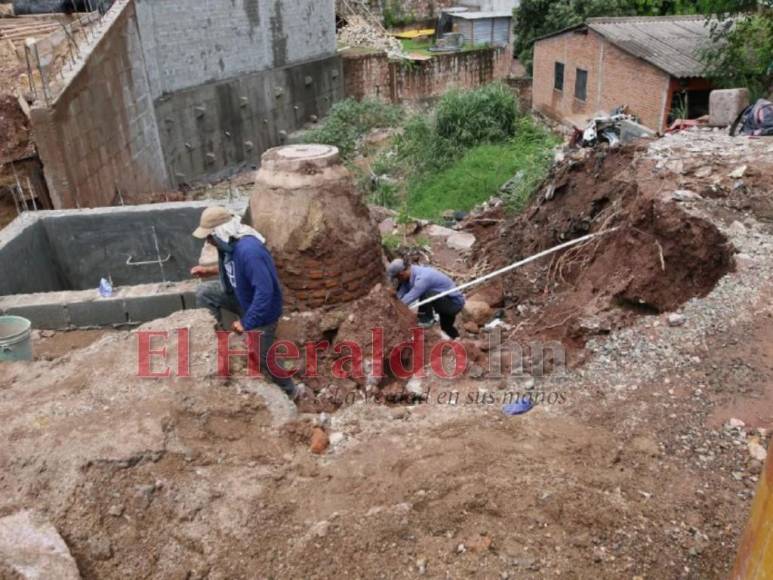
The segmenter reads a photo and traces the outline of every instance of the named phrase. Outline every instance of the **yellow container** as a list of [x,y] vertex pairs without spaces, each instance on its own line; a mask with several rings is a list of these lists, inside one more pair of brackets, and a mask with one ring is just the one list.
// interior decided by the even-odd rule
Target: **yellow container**
[[767,580],[773,578],[773,444],[769,448],[766,464],[758,486],[750,517],[738,552],[734,568],[731,577],[735,580]]

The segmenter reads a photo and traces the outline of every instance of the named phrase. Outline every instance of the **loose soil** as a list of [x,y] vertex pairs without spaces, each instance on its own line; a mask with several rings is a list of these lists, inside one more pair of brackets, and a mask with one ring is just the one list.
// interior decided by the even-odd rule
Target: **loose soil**
[[[563,269],[550,260],[508,280],[501,290],[513,345],[537,337],[559,337],[575,350],[575,367],[543,376],[511,375],[501,378],[421,379],[427,402],[387,407],[365,399],[327,416],[300,414],[275,387],[241,377],[217,378],[212,319],[203,311],[186,311],[145,326],[144,330],[191,329],[191,376],[154,380],[137,378],[137,332],[110,333],[57,359],[1,365],[0,395],[0,517],[26,507],[44,512],[63,536],[85,578],[423,577],[538,578],[727,578],[762,467],[746,448],[753,441],[765,445],[773,420],[773,307],[773,227],[750,208],[740,210],[729,173],[736,168],[735,147],[747,146],[747,139],[723,144],[725,152],[712,154],[708,178],[668,163],[702,156],[683,148],[713,142],[712,134],[695,133],[681,145],[673,137],[664,140],[672,150],[637,149],[605,153],[595,178],[590,161],[580,159],[552,200],[538,199],[524,217],[502,222],[468,222],[483,241],[471,267],[509,262],[561,240],[617,225],[621,230],[566,257]],[[742,179],[752,199],[770,198],[773,171],[755,161],[756,149],[744,153],[750,174]],[[500,405],[507,394],[528,392],[553,400],[517,417],[505,417]],[[719,176],[718,195],[675,205],[671,193]],[[331,447],[320,456],[309,451],[313,423],[325,424]],[[360,333],[371,320],[357,311],[346,329]],[[738,428],[724,425],[728,415],[747,422]],[[168,362],[177,361],[177,345],[169,342]],[[668,323],[672,311],[683,317],[678,327]],[[546,331],[562,311],[567,321]]]

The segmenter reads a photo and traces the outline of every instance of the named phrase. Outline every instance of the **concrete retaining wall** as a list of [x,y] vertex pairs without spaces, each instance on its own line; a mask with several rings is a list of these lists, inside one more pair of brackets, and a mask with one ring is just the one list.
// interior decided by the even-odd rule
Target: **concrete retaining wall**
[[56,208],[105,206],[115,203],[119,193],[139,193],[165,190],[169,184],[140,43],[134,4],[125,0],[116,3],[110,14],[110,21],[88,57],[50,107],[38,106],[31,110],[32,133],[43,164],[52,203]]
[[136,0],[139,23],[153,98],[198,86],[233,78],[238,76],[330,57],[336,52],[334,0],[209,0],[202,2],[187,0]]
[[225,81],[208,84],[180,91],[158,99],[156,105],[164,153],[172,185],[176,187],[199,180],[216,180],[239,168],[257,165],[264,150],[283,143],[288,134],[298,129],[315,117],[320,118],[328,112],[333,103],[343,98],[343,73],[340,57],[333,56],[312,62],[248,74]]
[[336,56],[334,0],[209,0],[203,3],[192,0],[117,0],[100,27],[101,38],[91,46],[79,68],[50,106],[40,104],[32,110],[33,136],[38,145],[54,207],[63,208],[117,205],[123,195],[129,196],[168,190],[187,184],[218,179],[257,162],[263,150],[283,143],[285,136],[315,117],[322,117],[334,102],[343,97],[343,77],[340,59]]

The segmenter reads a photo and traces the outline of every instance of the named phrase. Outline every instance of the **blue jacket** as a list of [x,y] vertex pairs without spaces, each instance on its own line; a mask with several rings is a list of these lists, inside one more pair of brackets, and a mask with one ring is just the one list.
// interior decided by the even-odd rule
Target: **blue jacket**
[[[441,272],[431,267],[412,265],[410,277],[409,281],[401,284],[397,291],[397,295],[403,303],[409,305],[421,299],[429,297],[452,289],[456,287],[455,283],[447,276]],[[465,300],[461,292],[455,291],[447,296],[461,308],[465,305]]]
[[228,293],[234,292],[242,310],[241,323],[246,331],[275,323],[282,315],[282,292],[275,266],[271,255],[263,243],[253,236],[247,236],[230,245],[230,251],[222,251],[223,247],[219,245],[220,251],[222,280]]

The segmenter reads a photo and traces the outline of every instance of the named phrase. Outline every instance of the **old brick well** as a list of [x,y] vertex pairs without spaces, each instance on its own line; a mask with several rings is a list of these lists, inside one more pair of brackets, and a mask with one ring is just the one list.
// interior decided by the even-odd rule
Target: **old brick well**
[[250,202],[253,226],[264,235],[275,260],[285,292],[286,310],[316,308],[349,302],[365,296],[384,276],[384,266],[378,230],[370,218],[368,209],[357,193],[352,176],[342,163],[337,148],[325,145],[292,145],[272,149],[264,153]]

